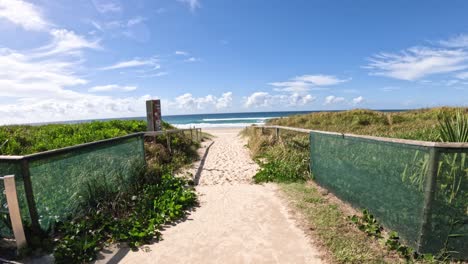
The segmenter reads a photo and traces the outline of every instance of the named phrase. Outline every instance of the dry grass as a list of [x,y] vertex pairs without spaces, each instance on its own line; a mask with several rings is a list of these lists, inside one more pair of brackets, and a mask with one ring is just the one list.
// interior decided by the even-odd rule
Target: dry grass
[[460,110],[466,115],[468,115],[468,108],[458,108],[442,107],[440,108],[423,109],[403,112],[397,112],[387,113],[376,111],[361,109],[339,112],[323,112],[292,116],[278,119],[273,119],[268,122],[269,125],[279,125],[335,132],[377,136],[430,141],[439,141],[439,135],[435,129],[439,123],[439,118],[442,114],[455,115],[456,111]]
[[319,191],[317,187],[312,183],[302,183],[280,184],[282,191],[286,194],[287,198],[304,219],[305,223],[303,225],[308,233],[317,238],[316,241],[325,253],[327,259],[333,263],[402,263],[403,261],[395,255],[390,253],[380,244],[376,240],[369,237],[364,233],[358,229],[348,221],[341,205],[329,198],[330,195]]

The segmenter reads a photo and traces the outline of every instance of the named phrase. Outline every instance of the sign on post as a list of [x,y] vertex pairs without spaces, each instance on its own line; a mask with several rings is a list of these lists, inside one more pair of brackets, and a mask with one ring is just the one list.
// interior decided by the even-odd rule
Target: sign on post
[[160,100],[156,100],[147,100],[146,102],[147,116],[147,130],[150,131],[161,131],[162,129],[161,108]]

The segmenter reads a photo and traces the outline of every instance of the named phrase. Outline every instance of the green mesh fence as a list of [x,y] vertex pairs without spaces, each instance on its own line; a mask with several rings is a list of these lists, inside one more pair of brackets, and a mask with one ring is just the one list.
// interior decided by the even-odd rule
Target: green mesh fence
[[63,220],[77,212],[84,205],[95,202],[96,198],[105,195],[114,195],[128,187],[131,181],[144,166],[143,138],[139,136],[116,143],[94,146],[72,151],[51,157],[41,158],[30,162],[30,171],[34,198],[39,218],[39,223],[43,230],[49,229],[55,222]]
[[[436,150],[428,147],[381,141],[375,140],[312,132],[310,136],[311,158],[311,168],[313,176],[319,184],[329,189],[339,197],[357,207],[369,209],[387,228],[398,232],[400,236],[407,244],[421,252],[437,253],[444,248],[448,239],[447,249],[452,250],[456,257],[466,257],[468,244],[466,239],[467,227],[467,189],[468,161],[465,162],[467,153],[452,152],[448,153],[440,152],[438,166],[433,166],[435,173],[431,173],[431,164]],[[431,197],[431,185],[429,181],[432,176],[436,177],[433,195]],[[453,219],[457,219],[450,228]]]
[[[29,214],[24,187],[23,177],[21,172],[20,161],[16,160],[0,160],[0,176],[13,175],[15,176],[15,180],[17,192],[18,200],[21,209],[20,213],[25,223],[29,222]],[[0,181],[0,237],[12,238],[13,234],[11,229],[11,225],[9,217],[8,208],[6,197],[4,193],[4,185],[3,181]]]
[[[73,216],[86,206],[97,202],[95,198],[105,195],[114,195],[128,187],[145,166],[145,157],[143,137],[141,134],[126,139],[112,140],[103,144],[90,144],[84,147],[72,148],[57,153],[41,154],[25,158],[29,163],[29,169],[32,188],[32,193],[39,219],[39,225],[45,231],[50,230],[57,221],[61,221]],[[9,162],[0,160],[0,175],[14,174],[16,181],[22,216],[23,220],[30,220],[19,162]],[[8,223],[1,221],[0,226],[0,234],[5,237],[11,237],[11,230]],[[0,199],[3,210],[6,204],[4,194]],[[0,190],[4,191],[2,184]]]
[[429,252],[435,252],[441,248],[446,248],[454,257],[468,259],[468,149],[451,150],[447,149],[440,149],[438,159],[438,167],[434,197],[429,227],[424,235],[423,248]]

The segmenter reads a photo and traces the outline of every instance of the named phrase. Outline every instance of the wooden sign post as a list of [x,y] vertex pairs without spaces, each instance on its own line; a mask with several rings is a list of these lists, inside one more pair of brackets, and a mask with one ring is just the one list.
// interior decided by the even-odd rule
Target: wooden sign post
[[147,117],[147,130],[150,131],[161,131],[162,129],[161,108],[160,100],[156,100],[150,100],[146,101]]

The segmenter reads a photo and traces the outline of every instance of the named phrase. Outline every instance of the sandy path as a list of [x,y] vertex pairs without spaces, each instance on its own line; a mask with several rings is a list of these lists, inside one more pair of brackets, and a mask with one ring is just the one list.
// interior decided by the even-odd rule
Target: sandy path
[[237,135],[240,130],[230,129],[210,130],[209,132],[216,136],[210,144],[204,145],[208,152],[200,170],[195,166],[191,172],[199,179],[199,185],[196,189],[199,194],[200,207],[190,214],[187,220],[169,228],[163,231],[163,241],[147,246],[135,253],[124,248],[108,255],[100,263],[246,263],[321,263],[318,252],[303,233],[289,216],[284,202],[278,197],[275,185],[257,185],[249,184],[258,167],[250,158],[244,142]]

